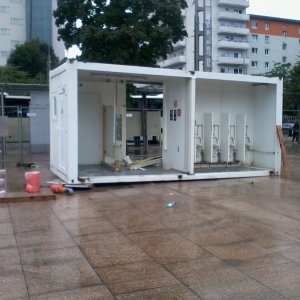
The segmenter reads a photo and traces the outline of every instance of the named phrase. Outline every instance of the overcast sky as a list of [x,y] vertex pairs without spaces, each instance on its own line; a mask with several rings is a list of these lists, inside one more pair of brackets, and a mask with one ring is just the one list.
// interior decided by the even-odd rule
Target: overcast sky
[[250,6],[247,10],[247,13],[252,14],[262,15],[275,17],[293,19],[300,20],[300,0],[249,0]]

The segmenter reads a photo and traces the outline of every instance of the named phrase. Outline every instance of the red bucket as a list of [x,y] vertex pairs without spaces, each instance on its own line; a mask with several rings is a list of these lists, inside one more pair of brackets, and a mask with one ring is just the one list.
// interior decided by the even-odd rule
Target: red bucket
[[36,171],[32,172],[27,172],[25,173],[26,185],[26,192],[31,193],[36,193],[40,192],[40,172]]

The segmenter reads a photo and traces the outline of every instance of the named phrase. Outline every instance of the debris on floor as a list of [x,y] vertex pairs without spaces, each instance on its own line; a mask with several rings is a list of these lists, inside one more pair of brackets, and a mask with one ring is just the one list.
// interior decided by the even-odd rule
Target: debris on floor
[[161,163],[162,159],[162,157],[160,156],[155,156],[157,157],[146,158],[148,159],[139,160],[135,161],[130,164],[128,164],[128,168],[129,170],[133,170],[142,169],[143,171],[143,168],[148,166],[157,165]]
[[121,162],[118,160],[112,159],[114,158],[108,157],[106,156],[103,162],[102,163],[105,167],[114,172],[120,172],[121,170]]
[[174,208],[176,206],[176,202],[170,202],[168,203],[167,203],[165,207],[168,208]]
[[50,186],[51,191],[56,194],[63,194],[70,195],[74,194],[74,190],[73,189],[69,187],[65,187],[63,184],[59,183],[55,183]]

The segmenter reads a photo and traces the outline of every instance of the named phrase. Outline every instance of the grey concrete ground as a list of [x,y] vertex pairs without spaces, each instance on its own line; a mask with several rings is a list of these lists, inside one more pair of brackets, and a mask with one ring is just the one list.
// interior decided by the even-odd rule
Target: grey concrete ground
[[[216,299],[300,299],[300,145],[287,143],[292,177],[270,177],[247,179],[106,186],[84,192],[77,192],[72,196],[59,196],[54,201],[0,204],[0,299]],[[177,202],[174,208],[164,207],[170,201]]]

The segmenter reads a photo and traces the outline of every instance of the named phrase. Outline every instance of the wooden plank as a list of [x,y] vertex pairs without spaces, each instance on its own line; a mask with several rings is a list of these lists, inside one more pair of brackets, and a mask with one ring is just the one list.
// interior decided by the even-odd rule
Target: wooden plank
[[143,160],[135,162],[129,165],[128,167],[130,170],[134,170],[148,166],[155,165],[160,163],[162,158],[160,157],[156,157],[154,158],[150,158]]
[[290,177],[291,174],[290,173],[288,161],[288,157],[287,152],[285,145],[285,139],[282,131],[282,127],[280,126],[276,126],[278,136],[281,149],[281,154],[283,163],[283,167],[285,176]]
[[4,195],[0,197],[0,203],[9,203],[28,202],[43,201],[54,200],[56,199],[56,195],[51,192],[50,189],[41,189],[41,193],[36,193],[16,192],[8,192]]

